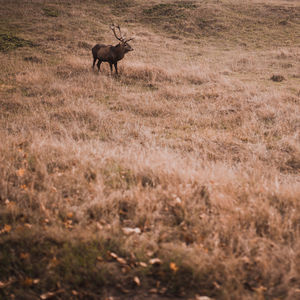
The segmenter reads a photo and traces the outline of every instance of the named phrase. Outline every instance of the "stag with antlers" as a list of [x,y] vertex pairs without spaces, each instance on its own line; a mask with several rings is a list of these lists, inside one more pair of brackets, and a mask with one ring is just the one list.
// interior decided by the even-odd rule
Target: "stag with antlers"
[[[125,54],[130,51],[133,51],[133,49],[129,44],[128,42],[134,38],[125,39],[127,38],[122,34],[119,24],[117,26],[113,24],[110,27],[113,32],[115,37],[121,42],[116,45],[116,46],[100,44],[96,44],[92,49],[93,59],[93,67],[92,65],[93,69],[97,60],[98,60],[97,65],[98,69],[98,73],[100,70],[100,66],[102,62],[107,62],[110,64],[111,74],[113,71],[113,67],[112,67],[114,64],[116,74],[118,75],[118,71],[117,64],[119,60],[123,59]],[[117,28],[119,32],[119,37],[116,32],[116,28]]]

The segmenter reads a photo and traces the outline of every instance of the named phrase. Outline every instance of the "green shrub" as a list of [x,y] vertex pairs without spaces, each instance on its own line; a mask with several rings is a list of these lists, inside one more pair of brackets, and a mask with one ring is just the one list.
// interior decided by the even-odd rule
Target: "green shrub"
[[34,46],[33,42],[20,38],[9,33],[4,33],[0,34],[0,50],[1,52],[5,52],[21,47],[29,46],[30,47]]
[[58,17],[60,13],[59,12],[57,9],[50,7],[44,7],[43,10],[45,16],[52,17]]

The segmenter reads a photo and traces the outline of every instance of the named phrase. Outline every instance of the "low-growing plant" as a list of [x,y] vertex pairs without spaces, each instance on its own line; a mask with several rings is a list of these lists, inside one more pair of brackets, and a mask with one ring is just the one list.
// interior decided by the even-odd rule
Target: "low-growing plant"
[[60,14],[59,10],[55,9],[57,8],[51,7],[44,7],[43,10],[44,15],[48,17],[58,17]]
[[0,36],[0,51],[3,52],[7,52],[7,51],[16,49],[20,47],[33,47],[34,45],[34,43],[28,40],[18,37],[13,34],[9,33],[1,33]]

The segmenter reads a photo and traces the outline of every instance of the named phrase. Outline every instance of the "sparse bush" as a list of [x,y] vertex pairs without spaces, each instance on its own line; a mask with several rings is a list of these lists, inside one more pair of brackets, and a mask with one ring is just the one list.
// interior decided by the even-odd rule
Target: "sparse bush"
[[285,80],[284,76],[280,75],[272,75],[272,77],[270,79],[275,82],[281,82]]
[[52,7],[44,7],[43,10],[45,16],[52,17],[57,17],[61,14],[60,13],[56,8]]
[[3,33],[1,34],[0,35],[0,51],[5,52],[21,47],[26,47],[24,46],[32,47],[34,46],[33,42],[18,37],[12,34],[8,33]]

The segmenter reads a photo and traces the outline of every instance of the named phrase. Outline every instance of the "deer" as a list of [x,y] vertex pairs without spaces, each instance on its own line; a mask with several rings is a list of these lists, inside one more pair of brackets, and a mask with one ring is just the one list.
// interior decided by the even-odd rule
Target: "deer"
[[[117,45],[113,46],[112,45],[96,44],[92,49],[93,59],[93,63],[92,68],[94,69],[95,64],[98,59],[97,66],[100,73],[100,66],[102,62],[108,62],[110,66],[111,73],[113,73],[113,64],[115,68],[116,75],[118,75],[118,69],[117,65],[118,61],[122,60],[127,52],[133,51],[133,49],[128,42],[134,38],[126,39],[122,33],[119,25],[112,24],[110,27],[116,39],[120,41]],[[119,37],[116,32],[116,27],[119,32]]]

